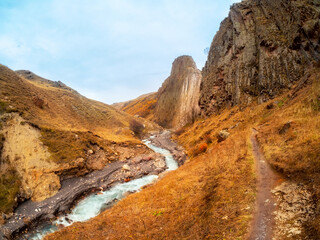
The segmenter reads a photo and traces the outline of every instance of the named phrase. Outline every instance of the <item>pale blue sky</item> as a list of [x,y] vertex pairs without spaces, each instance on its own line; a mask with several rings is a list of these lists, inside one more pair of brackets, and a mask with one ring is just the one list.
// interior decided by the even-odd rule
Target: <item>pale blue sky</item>
[[111,104],[111,103],[132,99],[142,94],[157,90],[165,79],[169,76],[173,60],[180,55],[191,55],[196,62],[199,69],[203,67],[207,57],[203,50],[209,46],[222,20],[227,17],[230,5],[241,0],[0,0],[0,62],[14,70],[27,69],[43,77],[56,81],[60,80],[87,97]]

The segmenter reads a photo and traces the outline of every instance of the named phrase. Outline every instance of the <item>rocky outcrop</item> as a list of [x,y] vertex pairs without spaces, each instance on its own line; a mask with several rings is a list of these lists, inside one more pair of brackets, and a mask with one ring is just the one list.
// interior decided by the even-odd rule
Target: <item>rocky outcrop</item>
[[200,110],[198,105],[199,93],[201,78],[201,72],[197,68],[191,56],[182,56],[175,59],[172,65],[171,75],[166,79],[162,86],[158,91],[157,96],[158,100],[156,106],[154,116],[155,121],[160,125],[167,128],[179,128],[190,122],[198,115]]
[[[50,154],[46,146],[39,140],[40,136],[40,131],[27,124],[23,124],[23,119],[17,114],[7,115],[8,120],[7,120],[2,132],[6,141],[3,143],[2,158],[9,163],[6,164],[15,168],[21,178],[21,187],[26,199],[31,197],[33,201],[40,201],[55,194],[60,188],[60,178],[53,172],[58,168],[57,164],[49,160]],[[0,175],[5,174],[6,168],[2,166],[0,168]]]
[[304,224],[305,224],[315,218],[314,217],[316,212],[316,206],[311,193],[304,184],[298,184],[291,182],[286,181],[272,190],[272,193],[276,196],[278,209],[274,213],[276,222],[275,226],[274,239],[283,239],[287,238],[298,239],[306,239],[301,236],[304,230]]
[[158,92],[143,95],[133,100],[121,103],[116,103],[112,105],[114,107],[130,114],[139,116],[153,121],[166,128],[172,128],[177,129],[191,122],[199,115],[200,111],[198,103],[200,94],[201,72],[198,70],[194,61],[191,56],[180,56],[173,62],[170,76],[165,80]]
[[319,44],[320,28],[320,5],[319,1],[305,0],[246,0],[232,6],[229,15],[221,24],[220,29],[215,36],[211,45],[207,61],[202,73],[203,77],[200,93],[200,106],[202,115],[206,116],[218,112],[225,107],[240,104],[246,104],[256,99],[261,102],[274,97],[284,89],[289,87],[304,74],[307,66],[320,59],[320,48]]

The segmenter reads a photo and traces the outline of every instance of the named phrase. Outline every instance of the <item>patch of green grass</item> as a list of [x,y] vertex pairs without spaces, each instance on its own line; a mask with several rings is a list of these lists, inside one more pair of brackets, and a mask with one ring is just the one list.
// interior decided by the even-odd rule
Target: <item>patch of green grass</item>
[[19,191],[19,186],[20,188],[21,183],[17,174],[14,170],[10,170],[6,172],[6,174],[0,177],[0,212],[8,213],[12,212],[14,207],[15,207],[16,203],[15,199]]
[[151,214],[154,216],[159,216],[163,215],[163,212],[161,211],[155,211]]
[[284,98],[277,103],[277,106],[280,108],[284,106],[284,105],[288,100],[288,98],[284,97],[286,98]]

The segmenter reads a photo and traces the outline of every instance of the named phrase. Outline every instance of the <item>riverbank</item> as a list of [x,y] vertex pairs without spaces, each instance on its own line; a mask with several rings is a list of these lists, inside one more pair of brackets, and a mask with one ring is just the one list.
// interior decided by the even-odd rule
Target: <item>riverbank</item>
[[158,134],[153,135],[150,139],[151,143],[156,146],[161,148],[166,149],[172,154],[173,158],[177,161],[178,165],[179,166],[183,165],[186,160],[187,160],[187,156],[185,152],[183,147],[178,145],[177,143],[171,140],[171,132],[167,130],[163,132]]
[[[108,165],[102,171],[95,171],[83,177],[69,179],[62,182],[60,191],[54,196],[41,202],[33,202],[30,200],[22,204],[15,210],[14,214],[1,229],[0,239],[14,239],[45,222],[49,222],[58,216],[68,212],[80,198],[93,192],[98,191],[105,190],[110,188],[118,183],[127,182],[131,180],[140,178],[147,175],[156,175],[166,170],[165,157],[155,153],[150,155],[143,155],[132,158],[122,162],[114,162]],[[178,153],[177,147],[173,148],[168,145],[177,146],[170,140],[170,132],[166,131],[153,137],[152,142],[156,142],[157,147],[162,147],[167,149],[174,154],[174,158],[181,162],[181,159],[185,159],[186,157],[183,151]]]

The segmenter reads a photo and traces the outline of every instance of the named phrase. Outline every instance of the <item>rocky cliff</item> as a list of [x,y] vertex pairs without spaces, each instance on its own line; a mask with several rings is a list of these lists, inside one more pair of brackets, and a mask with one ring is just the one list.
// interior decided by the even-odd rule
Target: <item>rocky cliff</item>
[[170,75],[162,84],[157,93],[152,93],[143,95],[133,100],[126,102],[113,104],[113,106],[132,115],[138,115],[149,120],[153,120],[161,126],[167,128],[179,128],[193,121],[200,114],[200,109],[198,103],[200,94],[201,72],[197,68],[195,63],[191,56],[180,56],[174,60]]
[[190,122],[198,115],[199,111],[198,101],[201,78],[201,72],[197,68],[191,56],[183,56],[176,58],[172,65],[171,75],[167,78],[158,91],[157,95],[158,101],[155,110],[155,121],[160,125],[167,128],[179,128]]
[[290,88],[294,82],[304,75],[305,67],[320,60],[320,41],[319,37],[320,29],[320,2],[312,0],[246,0],[232,6],[229,15],[221,24],[220,28],[212,42],[206,64],[203,70],[203,79],[200,92],[200,100],[201,114],[206,115],[216,113],[224,107],[239,104],[247,104],[255,99],[262,102],[279,94],[285,88]]

